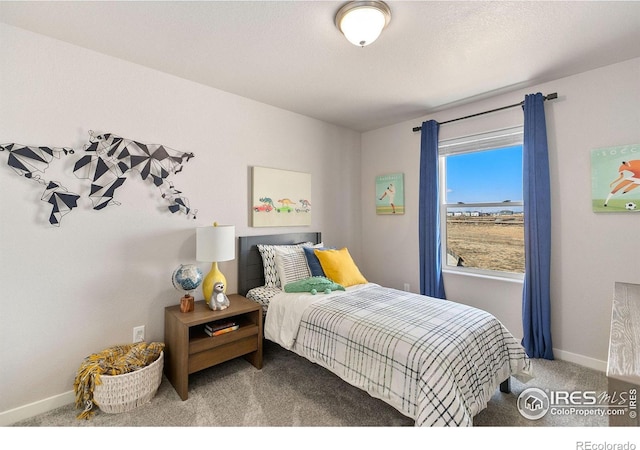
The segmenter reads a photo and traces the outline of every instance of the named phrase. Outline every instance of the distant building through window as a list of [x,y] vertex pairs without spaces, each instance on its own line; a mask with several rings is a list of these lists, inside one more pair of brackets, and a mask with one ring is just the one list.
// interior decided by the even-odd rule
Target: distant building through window
[[442,194],[443,266],[444,270],[453,270],[520,278],[524,272],[524,231],[522,153],[522,127],[508,129],[441,142],[439,146]]

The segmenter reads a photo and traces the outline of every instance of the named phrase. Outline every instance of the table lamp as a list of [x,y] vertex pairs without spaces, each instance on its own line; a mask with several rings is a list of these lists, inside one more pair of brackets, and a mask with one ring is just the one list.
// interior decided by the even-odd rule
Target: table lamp
[[202,262],[212,262],[211,271],[206,275],[202,283],[202,290],[206,303],[209,304],[214,285],[217,281],[223,283],[225,294],[227,285],[226,279],[218,268],[218,262],[231,260],[235,258],[235,227],[231,225],[225,225],[219,226],[215,222],[213,226],[201,227],[197,228],[196,241],[196,260]]

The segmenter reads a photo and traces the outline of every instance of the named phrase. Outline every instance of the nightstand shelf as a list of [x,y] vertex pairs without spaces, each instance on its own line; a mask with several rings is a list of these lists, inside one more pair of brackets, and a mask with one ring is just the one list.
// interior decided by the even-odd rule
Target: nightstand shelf
[[[188,399],[188,375],[238,357],[243,356],[258,369],[262,369],[262,343],[263,337],[262,322],[262,307],[256,303],[236,294],[229,295],[230,305],[227,309],[220,311],[211,311],[204,301],[195,302],[195,308],[193,312],[181,313],[179,305],[165,308],[165,351],[166,355],[165,374],[183,400]],[[208,336],[204,331],[204,324],[223,319],[232,320],[240,326],[237,330],[214,337]]]

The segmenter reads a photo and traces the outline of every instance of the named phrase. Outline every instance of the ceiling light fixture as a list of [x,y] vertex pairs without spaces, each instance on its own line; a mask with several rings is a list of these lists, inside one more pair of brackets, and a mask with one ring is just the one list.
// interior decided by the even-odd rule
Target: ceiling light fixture
[[335,17],[335,23],[337,27],[345,36],[349,41],[355,45],[363,47],[368,45],[375,41],[380,35],[383,29],[389,24],[391,17],[391,12],[389,7],[383,1],[351,1],[340,8]]

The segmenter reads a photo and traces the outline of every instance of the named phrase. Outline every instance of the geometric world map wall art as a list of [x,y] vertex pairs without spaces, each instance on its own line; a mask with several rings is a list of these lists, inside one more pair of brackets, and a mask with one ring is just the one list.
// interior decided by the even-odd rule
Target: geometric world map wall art
[[194,157],[193,153],[180,152],[163,145],[147,144],[108,133],[96,135],[90,130],[89,141],[83,148],[84,153],[77,157],[74,149],[66,147],[31,146],[14,143],[0,144],[0,151],[7,154],[7,166],[20,176],[43,186],[42,201],[50,204],[49,224],[55,226],[60,226],[61,218],[76,208],[81,195],[69,191],[62,182],[45,179],[45,173],[54,159],[59,159],[63,156],[74,156],[78,158],[73,165],[73,175],[88,182],[87,195],[94,210],[101,210],[109,206],[122,204],[117,200],[117,192],[130,176],[138,176],[158,189],[158,194],[166,203],[168,212],[185,214],[189,218],[196,218],[197,210],[191,208],[188,200],[173,184],[170,176],[182,172],[184,164]]

